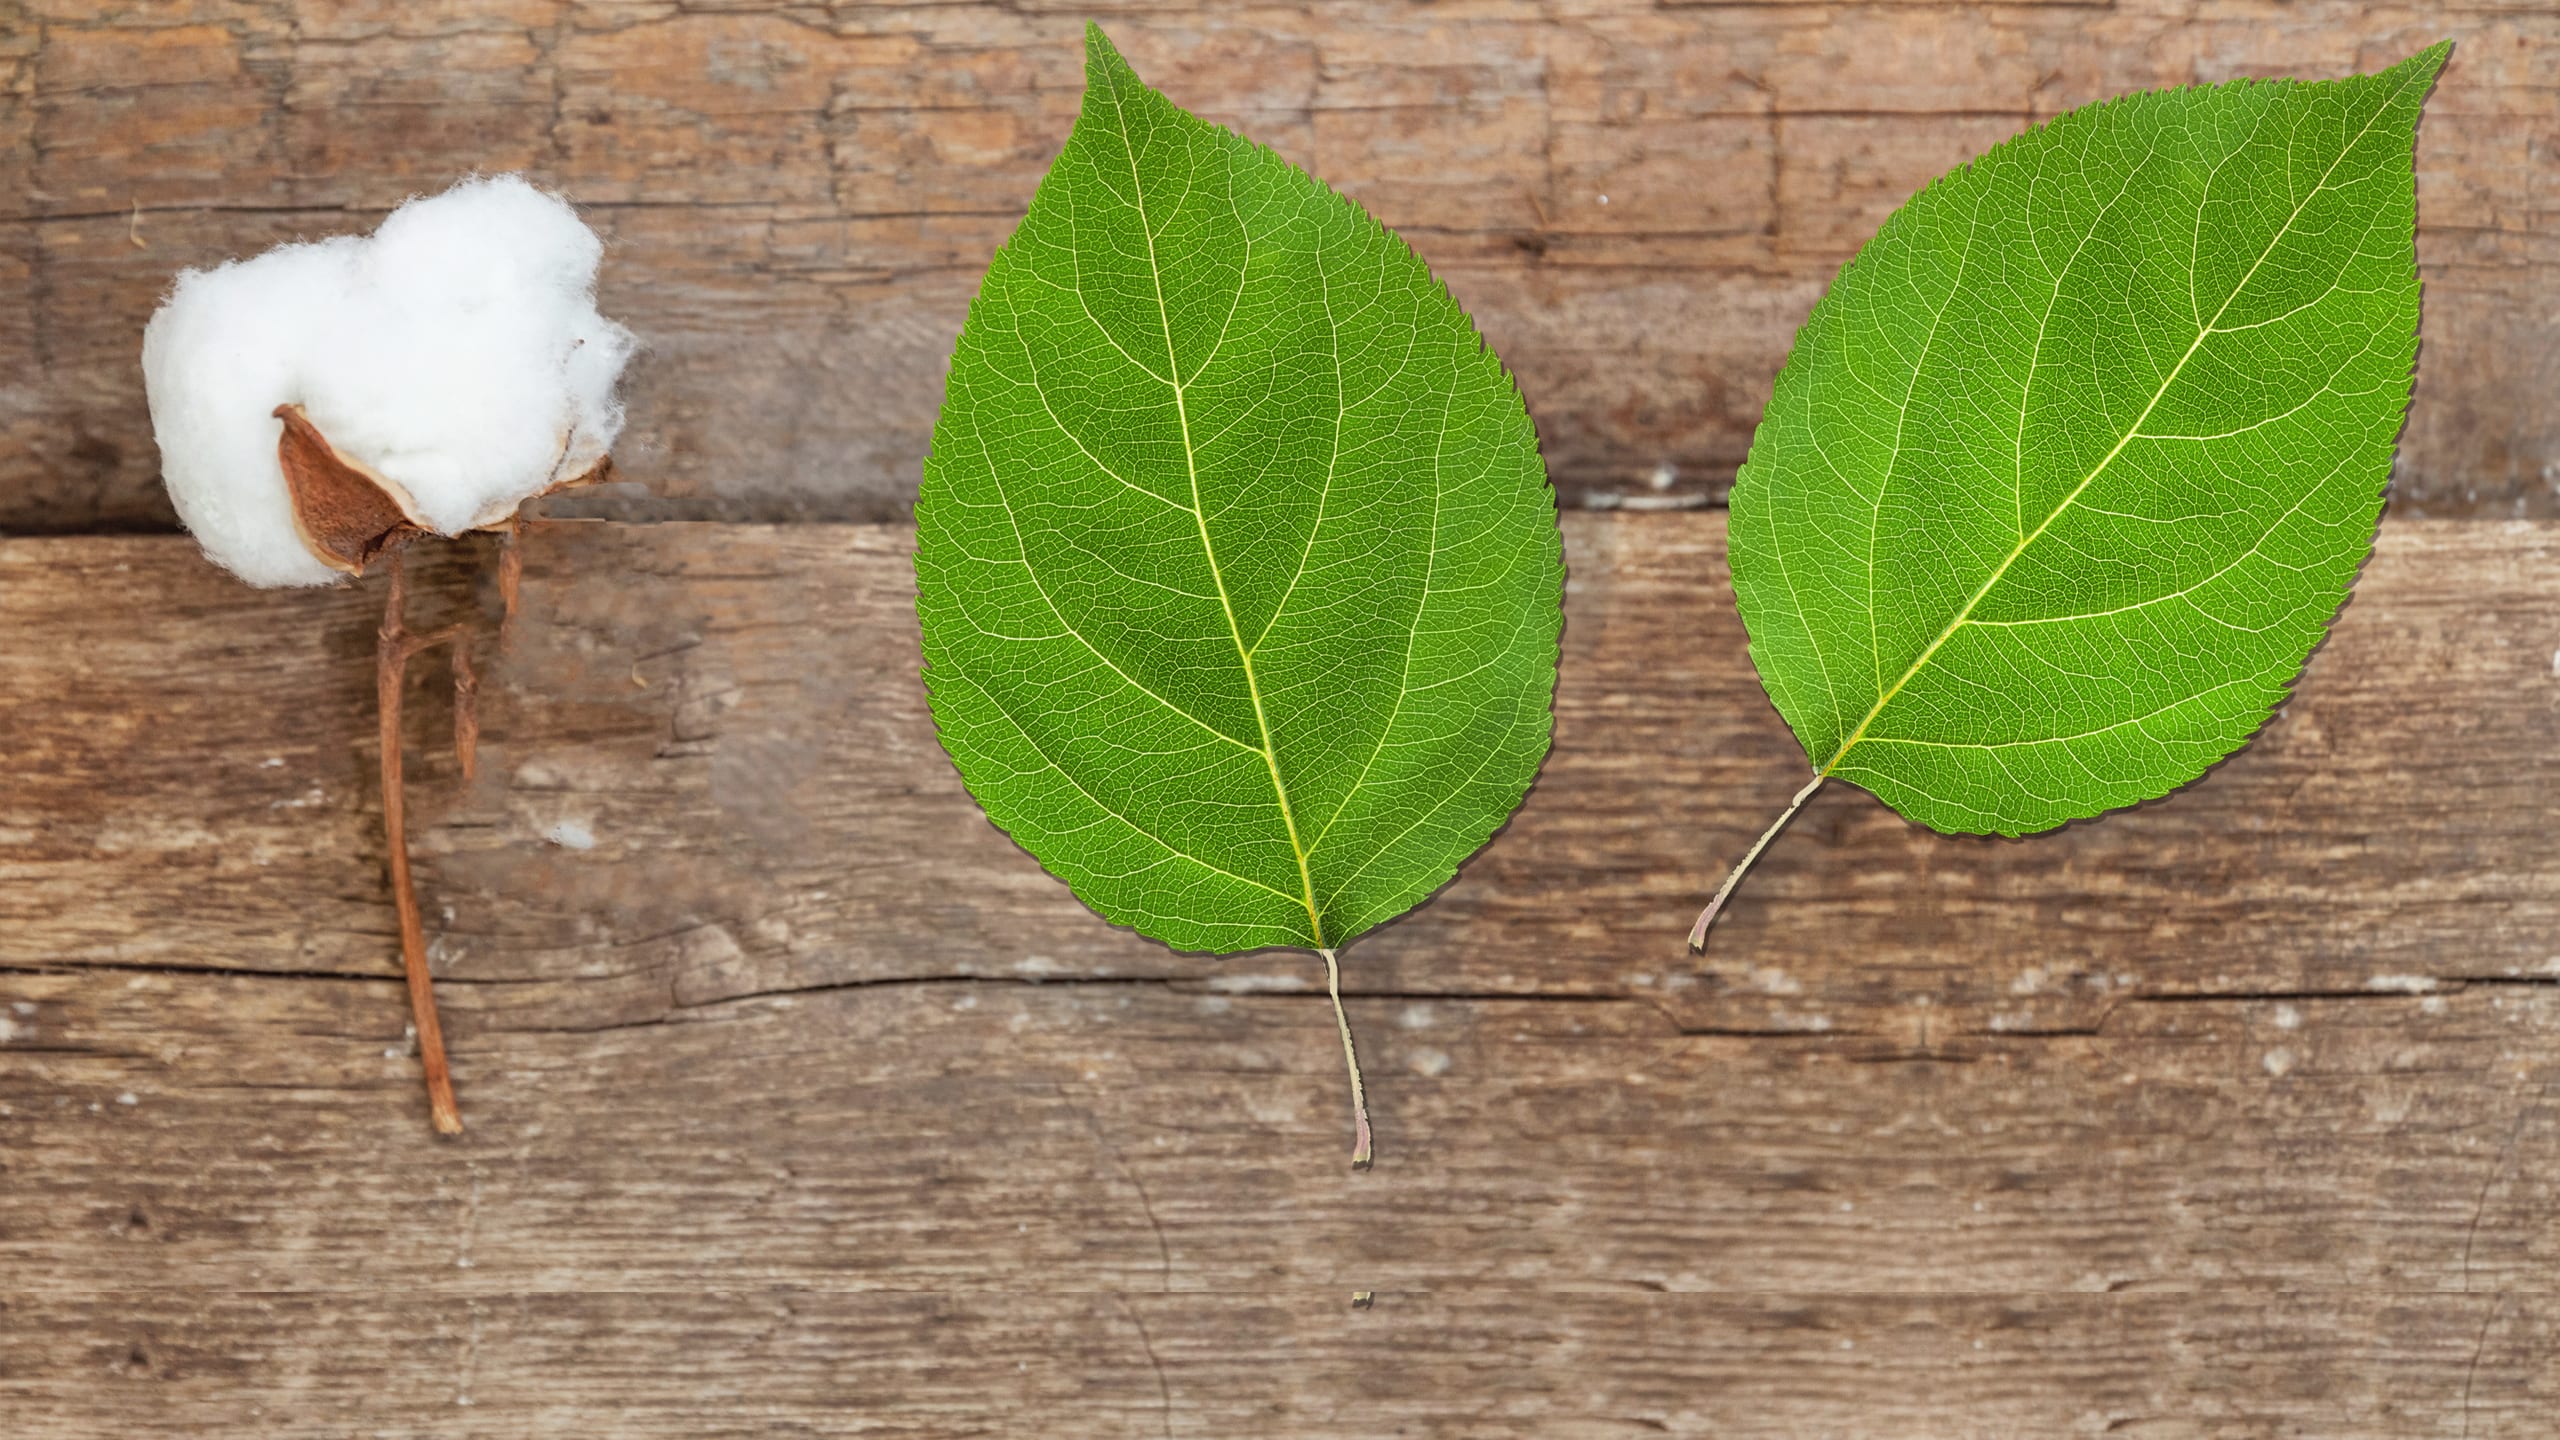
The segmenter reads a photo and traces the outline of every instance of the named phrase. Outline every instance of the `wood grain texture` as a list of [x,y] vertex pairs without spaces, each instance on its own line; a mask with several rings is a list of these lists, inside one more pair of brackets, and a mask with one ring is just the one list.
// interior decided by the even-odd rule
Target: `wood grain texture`
[[2448,35],[2458,44],[2423,126],[2419,155],[2425,352],[2398,488],[2411,514],[2560,515],[2560,188],[2560,0],[2377,3],[1665,4],[1623,1],[805,5],[786,0],[460,0],[431,6],[379,0],[0,0],[0,529],[166,528],[136,359],[140,327],[174,273],[293,238],[367,227],[401,197],[475,170],[521,168],[572,195],[611,238],[604,302],[643,335],[622,462],[638,483],[581,505],[627,518],[893,519],[910,504],[950,345],[978,276],[1067,132],[1081,89],[1078,24],[1098,14],[1143,73],[1184,104],[1280,149],[1397,226],[1444,275],[1518,374],[1569,502],[1691,506],[1721,497],[1795,328],[1841,262],[1922,182],[2034,121],[2125,90],[2252,76],[2373,70]]
[[[984,821],[934,744],[920,688],[903,529],[553,525],[530,539],[523,613],[486,677],[481,781],[457,779],[430,662],[413,700],[413,825],[469,1135],[440,1145],[424,1127],[375,835],[367,660],[379,589],[251,593],[164,537],[0,541],[0,1138],[0,1401],[12,1436],[398,1435],[1957,1436],[2532,1436],[2560,1402],[2560,865],[2546,839],[2560,780],[2560,526],[2393,520],[2335,635],[2257,744],[2167,800],[2019,843],[1934,837],[1852,791],[1825,792],[1764,862],[1702,958],[1679,943],[1702,890],[1794,788],[1801,759],[1748,672],[1713,515],[1567,518],[1570,593],[1556,751],[1521,814],[1445,893],[1344,956],[1382,1134],[1379,1170],[1348,1173],[1340,1062],[1311,956],[1179,956],[1101,924]],[[480,556],[429,566],[417,619],[491,613]]]

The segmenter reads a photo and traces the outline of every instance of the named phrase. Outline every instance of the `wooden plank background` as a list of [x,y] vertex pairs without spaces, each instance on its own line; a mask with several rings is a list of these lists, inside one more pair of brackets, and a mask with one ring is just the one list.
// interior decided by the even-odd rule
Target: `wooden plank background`
[[[1638,4],[1635,0],[852,4],[735,0],[0,0],[0,530],[0,617],[0,1436],[60,1440],[201,1436],[1255,1436],[2526,1437],[2560,1425],[2560,454],[2560,0]],[[1557,747],[1521,814],[1444,894],[1344,957],[1381,1128],[1380,1168],[1350,1174],[1340,1061],[1309,956],[1183,957],[1102,924],[983,820],[935,745],[918,684],[904,517],[966,298],[1072,121],[1088,14],[1169,94],[1307,164],[1413,239],[1518,372],[1567,505],[1570,579]],[[2449,34],[2459,43],[2420,136],[2423,366],[2379,553],[2300,691],[2252,747],[2172,798],[2020,843],[1939,838],[1835,787],[1766,859],[1703,958],[1679,945],[1703,892],[1797,786],[1802,759],[1749,672],[1712,509],[1726,487],[1793,330],[1839,263],[1918,184],[2032,121],[2133,87],[2376,68]],[[403,195],[503,167],[564,188],[611,237],[604,300],[643,335],[620,487],[583,513],[694,524],[546,526],[530,539],[524,612],[487,678],[483,774],[458,778],[434,663],[412,697],[412,823],[469,1135],[426,1132],[382,873],[369,666],[380,587],[263,595],[228,582],[170,534],[134,364],[140,325],[175,269],[370,223]],[[492,622],[485,551],[437,558],[420,609]]]
[[[1569,516],[1570,597],[1556,749],[1518,819],[1438,899],[1345,953],[1384,1146],[1377,1171],[1351,1174],[1340,1062],[1311,956],[1180,956],[1099,922],[984,820],[935,746],[923,707],[903,528],[559,525],[534,533],[517,629],[488,676],[482,778],[466,786],[441,750],[440,675],[417,678],[411,805],[469,1135],[440,1144],[426,1130],[380,874],[367,667],[379,588],[261,594],[216,574],[175,537],[0,542],[0,736],[0,1387],[11,1435],[1581,1435],[2540,1435],[2559,1401],[2560,857],[2547,842],[2560,752],[2560,525],[2396,521],[2295,699],[2252,747],[2172,798],[2023,842],[1939,838],[1854,792],[1825,792],[1771,854],[1703,958],[1680,943],[1700,893],[1796,785],[1801,758],[1749,673],[1713,515]],[[489,578],[466,554],[431,571],[428,608],[489,622]]]
[[1697,504],[1722,495],[1795,328],[1838,266],[1922,182],[2039,119],[2125,90],[2254,76],[2373,70],[2448,35],[2459,43],[2426,117],[2419,154],[2425,353],[2397,491],[2404,514],[2560,515],[2560,54],[2560,0],[2130,0],[1988,5],[1337,0],[1333,3],[827,4],[755,0],[0,0],[0,531],[167,528],[136,366],[139,328],[176,269],[372,223],[391,203],[475,169],[520,168],[572,195],[612,239],[604,300],[643,335],[622,467],[640,482],[588,508],[627,518],[882,520],[906,513],[966,298],[1066,134],[1081,92],[1080,21],[1099,16],[1144,75],[1184,104],[1278,147],[1397,226],[1444,275],[1518,374],[1568,504]]

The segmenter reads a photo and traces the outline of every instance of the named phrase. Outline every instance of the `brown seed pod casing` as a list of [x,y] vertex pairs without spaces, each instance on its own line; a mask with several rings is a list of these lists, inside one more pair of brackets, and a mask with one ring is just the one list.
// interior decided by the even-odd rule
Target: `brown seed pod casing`
[[272,412],[283,424],[278,455],[291,500],[296,531],[307,548],[325,564],[347,575],[359,575],[382,553],[428,531],[415,517],[414,503],[403,488],[368,468],[339,454],[297,405],[285,404]]
[[[437,532],[419,516],[414,500],[403,486],[339,452],[296,404],[284,404],[272,412],[282,423],[278,455],[289,493],[296,532],[311,553],[329,567],[349,576],[361,575],[376,559],[420,536]],[[599,456],[587,469],[548,484],[538,495],[599,483],[611,477],[610,456]],[[478,519],[473,530],[501,530],[511,525],[519,501]]]

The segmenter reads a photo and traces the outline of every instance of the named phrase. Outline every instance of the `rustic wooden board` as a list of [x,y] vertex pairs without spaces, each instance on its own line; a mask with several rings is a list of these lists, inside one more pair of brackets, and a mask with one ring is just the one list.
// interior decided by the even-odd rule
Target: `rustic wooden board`
[[[111,1293],[29,1308],[30,1341],[13,1356],[46,1377],[12,1413],[13,1433],[126,1439],[227,1434],[312,1440],[350,1435],[602,1435],[724,1440],[779,1436],[1442,1437],[1554,1440],[1642,1437],[2379,1436],[2546,1435],[2555,1394],[2550,1321],[2510,1296],[2245,1295],[1839,1298],[1773,1295],[1383,1294],[1366,1314],[1341,1309],[1339,1292],[963,1295],[795,1290],[732,1284],[695,1294],[549,1294],[383,1306],[336,1294],[217,1296],[181,1302]],[[72,1428],[99,1410],[110,1395],[122,1403],[112,1426]],[[155,1336],[211,1333],[237,1338],[207,1347]]]
[[[483,778],[465,786],[440,750],[435,666],[417,682],[411,805],[468,1136],[440,1144],[425,1129],[380,873],[367,668],[377,590],[251,593],[163,537],[0,541],[0,1407],[11,1435],[1281,1435],[2535,1435],[2560,1399],[2560,860],[2546,839],[2560,780],[2560,526],[2393,521],[2337,631],[2266,735],[2195,786],[2141,809],[2018,843],[1936,838],[1851,791],[1819,796],[1698,959],[1678,943],[1702,889],[1793,789],[1800,758],[1748,673],[1715,516],[1568,517],[1569,609],[1557,749],[1518,819],[1432,904],[1345,954],[1381,1128],[1381,1167],[1350,1174],[1339,1056],[1307,956],[1181,957],[1101,924],[983,821],[934,745],[922,703],[902,529],[565,525],[530,538],[523,613],[487,678]],[[434,566],[421,608],[489,618],[487,580],[465,554]]]
[[2399,487],[2412,513],[2560,515],[2560,186],[2560,0],[1914,4],[1393,3],[800,4],[785,0],[465,0],[432,6],[387,0],[0,0],[0,528],[66,531],[168,525],[136,367],[139,328],[176,269],[371,223],[392,202],[475,169],[523,168],[576,197],[613,240],[604,299],[649,342],[632,375],[627,470],[651,486],[585,503],[628,518],[889,519],[906,513],[967,296],[1065,135],[1081,90],[1079,23],[1098,14],[1144,73],[1186,104],[1270,143],[1376,210],[1441,270],[1518,374],[1569,502],[1692,505],[1722,495],[1794,330],[1839,263],[1919,184],[2033,121],[2124,90],[2265,74],[2332,75],[2380,66],[2447,35],[2459,43],[2426,119],[2419,152],[2426,347]]
[[[2540,841],[2560,785],[2560,530],[2532,522],[2387,522],[2376,558],[2296,698],[2243,754],[2169,799],[2023,842],[1933,835],[1845,786],[1822,793],[1760,865],[1702,961],[1677,943],[1705,892],[1800,783],[1805,762],[1751,673],[1723,569],[1720,517],[1568,517],[1569,595],[1557,746],[1528,805],[1450,891],[1352,950],[1355,981],[1381,993],[1646,996],[1685,1027],[1864,1035],[1881,1047],[1935,1047],[1957,1033],[2093,1027],[2127,994],[2350,993],[2443,983],[2560,981],[2560,864]],[[922,975],[1220,977],[1229,987],[1303,986],[1312,960],[1192,961],[1100,924],[981,818],[934,741],[917,677],[906,529],[882,527],[627,527],[575,522],[543,529],[528,551],[524,612],[483,698],[484,773],[468,788],[439,749],[413,757],[412,824],[429,902],[454,906],[441,942],[446,974],[503,985],[491,1002],[546,1007],[565,993],[588,1015],[627,1022],[757,991]],[[379,975],[385,934],[370,736],[376,588],[273,593],[238,587],[171,538],[0,541],[0,633],[43,639],[0,650],[0,728],[17,752],[0,855],[0,943],[49,960]],[[444,610],[492,609],[490,579],[455,556],[425,580]],[[417,737],[446,722],[433,663],[420,666]],[[564,823],[593,836],[589,851],[541,843]]]

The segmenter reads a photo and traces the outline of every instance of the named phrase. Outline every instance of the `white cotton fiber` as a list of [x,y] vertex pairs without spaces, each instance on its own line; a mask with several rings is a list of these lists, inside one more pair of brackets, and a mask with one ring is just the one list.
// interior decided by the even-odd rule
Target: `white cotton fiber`
[[634,342],[628,331],[598,314],[592,294],[602,246],[566,203],[513,176],[468,180],[440,195],[403,204],[371,235],[284,246],[249,260],[182,274],[145,331],[142,366],[165,480],[180,516],[211,558],[256,586],[326,584],[341,578],[299,539],[279,458],[278,405],[297,404],[334,449],[406,489],[417,523],[445,535],[500,522],[528,497],[588,469],[607,452],[623,420],[613,389]]

